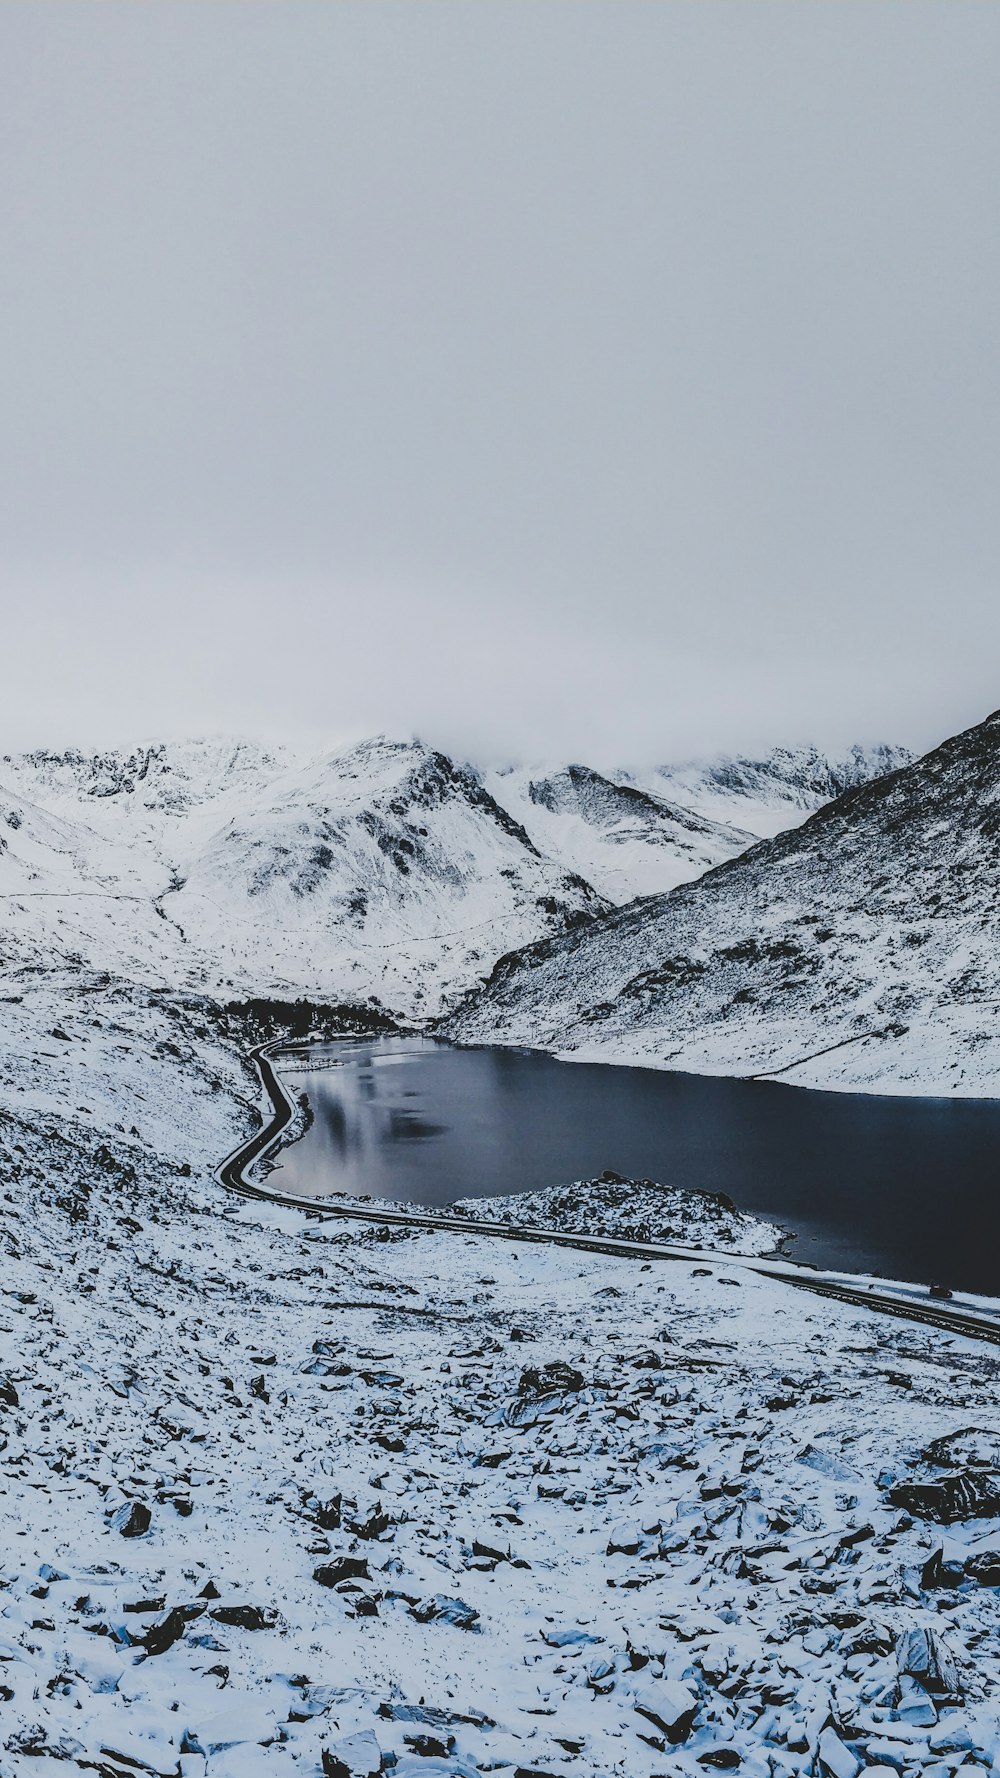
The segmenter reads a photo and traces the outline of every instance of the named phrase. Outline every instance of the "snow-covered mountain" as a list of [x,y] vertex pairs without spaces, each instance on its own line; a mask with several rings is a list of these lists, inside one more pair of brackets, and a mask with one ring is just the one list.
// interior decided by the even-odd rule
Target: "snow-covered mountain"
[[154,743],[127,751],[114,750],[88,755],[75,748],[61,753],[42,750],[4,756],[0,769],[6,778],[31,787],[37,798],[65,810],[82,805],[92,809],[103,803],[120,815],[128,806],[178,816],[223,794],[259,786],[292,763],[288,749],[267,749],[245,739],[203,738],[180,743]]
[[609,900],[619,906],[642,895],[659,894],[737,854],[756,841],[754,832],[711,818],[655,790],[642,788],[625,778],[609,778],[584,765],[572,764],[554,771],[520,768],[486,773],[485,781],[493,795],[523,826],[539,849],[585,877]]
[[[245,741],[209,740],[150,745],[123,751],[8,754],[0,763],[0,786],[16,821],[0,859],[0,892],[7,959],[72,961],[150,982],[228,995],[233,992],[377,1001],[407,1018],[435,1015],[488,976],[498,957],[644,895],[658,894],[743,851],[767,823],[798,821],[843,767],[811,751],[783,756],[781,766],[739,761],[680,773],[689,802],[667,794],[668,768],[644,788],[624,773],[607,776],[580,764],[496,771],[464,765],[422,745],[379,738],[315,760]],[[706,811],[727,809],[716,774],[743,773],[741,793],[726,792],[744,825]],[[858,753],[857,772],[885,763]]]
[[606,910],[608,906],[590,885],[541,854],[522,827],[497,803],[472,770],[420,745],[377,739],[279,778],[260,799],[214,833],[166,908],[191,943],[232,981],[260,992],[260,984],[304,989],[328,998],[359,1000],[374,994],[393,1009],[414,1016],[483,977],[498,954],[543,933],[562,933]]
[[620,909],[588,931],[549,941],[500,963],[488,988],[455,1015],[449,1030],[463,1040],[532,1044],[583,1057],[715,1073],[773,1073],[804,1084],[987,1094],[1000,1092],[1000,788],[1000,715],[995,715],[911,765],[849,791],[805,822],[666,896]]
[[158,896],[167,883],[156,860],[146,849],[125,847],[78,821],[39,807],[6,783],[0,782],[0,960],[4,966],[50,967],[58,963],[85,964],[146,976],[151,966],[156,980],[178,962],[158,911]]
[[759,757],[727,756],[706,762],[662,766],[649,772],[623,773],[624,779],[700,813],[706,820],[747,831],[758,838],[769,837],[800,823],[817,809],[845,792],[913,762],[914,755],[904,747],[883,744],[869,747],[855,746],[839,751],[823,751],[814,746],[778,747]]

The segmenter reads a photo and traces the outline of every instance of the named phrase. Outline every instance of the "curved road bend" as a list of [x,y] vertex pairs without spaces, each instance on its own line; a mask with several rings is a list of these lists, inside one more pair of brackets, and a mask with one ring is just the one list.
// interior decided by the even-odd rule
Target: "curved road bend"
[[986,1309],[951,1308],[915,1295],[916,1287],[877,1288],[846,1283],[836,1274],[818,1273],[793,1261],[761,1259],[669,1243],[634,1243],[610,1237],[588,1236],[472,1218],[465,1215],[439,1215],[409,1210],[338,1205],[328,1200],[314,1201],[251,1184],[245,1178],[246,1169],[275,1143],[297,1109],[271,1062],[286,1040],[278,1039],[258,1046],[250,1052],[273,1110],[271,1119],[217,1168],[214,1175],[221,1185],[242,1195],[325,1218],[364,1221],[380,1225],[399,1225],[561,1247],[616,1257],[721,1264],[774,1278],[792,1287],[884,1314],[941,1329],[952,1334],[1000,1345],[1000,1301],[995,1315]]

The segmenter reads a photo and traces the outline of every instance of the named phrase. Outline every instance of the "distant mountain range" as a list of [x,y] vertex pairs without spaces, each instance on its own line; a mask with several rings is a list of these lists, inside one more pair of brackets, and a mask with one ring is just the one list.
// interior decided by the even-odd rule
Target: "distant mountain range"
[[725,758],[698,765],[664,766],[640,772],[624,768],[606,775],[574,763],[555,771],[520,769],[486,773],[485,779],[494,796],[515,815],[540,848],[575,869],[618,906],[643,895],[663,893],[744,851],[757,840],[795,825],[828,800],[912,760],[906,748],[883,746],[869,749],[854,747],[840,754],[825,754],[812,747],[776,749],[761,758]]
[[996,1095],[1000,1090],[1000,719],[996,714],[917,761],[847,790],[803,822],[665,895],[620,908],[588,929],[547,940],[500,962],[490,983],[452,1017],[448,1031],[462,1041],[529,1044],[574,1056],[720,1074],[766,1074],[804,1084],[900,1091]]
[[485,981],[500,956],[545,938],[564,938],[641,896],[658,895],[743,852],[762,834],[801,821],[829,795],[909,758],[901,749],[854,750],[837,757],[806,748],[694,766],[602,773],[580,763],[496,770],[464,765],[420,743],[382,737],[315,760],[244,741],[202,740],[99,753],[37,751],[4,756],[0,765],[0,962],[7,970],[67,963],[215,993],[299,994],[380,1004],[404,1017],[434,1016]]

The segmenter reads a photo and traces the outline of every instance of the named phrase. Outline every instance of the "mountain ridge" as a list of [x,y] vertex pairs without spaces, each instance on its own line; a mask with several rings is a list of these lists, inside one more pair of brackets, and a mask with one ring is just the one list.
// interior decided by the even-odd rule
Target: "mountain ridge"
[[[132,977],[226,997],[233,993],[371,1001],[405,1019],[436,1018],[488,977],[498,957],[611,912],[611,907],[677,884],[756,842],[750,826],[738,829],[635,783],[579,763],[497,771],[456,760],[421,742],[382,735],[309,758],[239,737],[202,738],[86,753],[74,748],[5,755],[0,765],[0,810],[34,809],[32,850],[27,829],[0,859],[7,967],[55,956],[97,969],[127,968]],[[770,774],[778,782],[798,756],[788,749]],[[750,790],[759,794],[761,767],[755,763]],[[802,818],[785,798],[781,818]]]
[[805,1084],[891,1091],[1000,1092],[1000,1044],[981,1015],[984,984],[1000,999],[995,853],[1000,834],[1000,713],[995,713],[913,763],[846,792],[795,828],[761,843],[668,894],[619,909],[587,936],[570,934],[498,961],[490,982],[452,1015],[446,1030],[461,1041],[530,1043],[566,1055],[703,1072],[783,1075]]

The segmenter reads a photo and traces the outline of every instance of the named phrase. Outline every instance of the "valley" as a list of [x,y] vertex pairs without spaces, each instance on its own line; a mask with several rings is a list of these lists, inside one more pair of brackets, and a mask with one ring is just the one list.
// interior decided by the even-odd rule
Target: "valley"
[[[784,1174],[805,1204],[834,1185],[807,1165],[830,1135],[796,1135],[796,1114],[858,1120],[851,1189],[873,1207],[895,1150],[900,1190],[882,1209],[903,1227],[908,1168],[935,1185],[934,1116],[954,1163],[965,1117],[991,1153],[991,1105],[912,1106],[905,1074],[888,1100],[673,1073],[653,1015],[693,1046],[695,979],[710,992],[709,933],[736,947],[731,1002],[702,1003],[721,1075],[782,1063],[762,996],[751,1045],[740,986],[805,975],[785,927],[828,943],[834,990],[848,950],[839,921],[867,919],[865,954],[954,985],[991,942],[984,861],[923,945],[901,944],[954,861],[955,834],[990,806],[992,726],[925,760],[823,802],[814,758],[685,777],[685,793],[575,766],[530,773],[512,785],[414,745],[377,741],[317,764],[221,743],[112,756],[10,756],[0,772],[0,1179],[4,1268],[0,1305],[2,1775],[192,1778],[433,1778],[654,1778],[732,1768],[756,1778],[989,1770],[1000,1735],[992,1674],[1000,1647],[994,1550],[1000,1507],[993,1303],[967,1295],[934,1304],[920,1288],[823,1279],[767,1259],[784,1234],[783,1206],[725,1196],[752,1148],[740,1100],[779,1108],[759,1129],[759,1178],[784,1141]],[[470,1186],[460,1207],[416,1215],[375,1196],[330,1207],[279,1189],[321,1129],[361,1166],[349,1183],[384,1190],[396,1156],[432,1175],[444,1096],[407,1071],[414,1053],[451,1057],[470,1120],[449,1163]],[[257,1197],[226,1190],[218,1170],[269,1116],[252,1056],[270,1038],[292,1046],[293,1147],[256,1162]],[[903,1040],[844,1032],[841,989],[812,1009],[792,986],[796,1040],[834,1056]],[[368,1061],[339,1112],[322,1104],[319,1034]],[[538,1066],[568,1084],[561,1126],[549,1085],[520,1124],[516,1082]],[[727,1130],[704,1194],[694,1133]],[[952,1185],[953,1223],[983,1218],[989,1179],[973,1205]],[[899,1005],[868,1001],[865,1030],[904,1022]],[[586,1170],[560,1144],[589,1130]],[[675,1146],[641,1151],[646,1136],[669,1125]],[[898,866],[897,904],[873,883]],[[510,1144],[496,1173],[498,1114]],[[676,1174],[651,1184],[658,1153]]]

